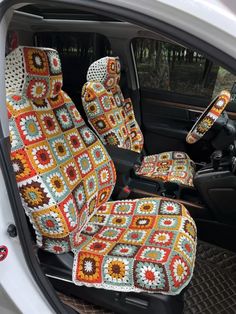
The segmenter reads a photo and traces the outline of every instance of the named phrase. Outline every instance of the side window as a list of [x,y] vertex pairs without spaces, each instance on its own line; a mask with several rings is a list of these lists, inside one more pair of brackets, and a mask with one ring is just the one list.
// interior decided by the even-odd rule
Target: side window
[[236,80],[236,76],[216,64],[215,64],[199,53],[179,45],[167,42],[144,38],[135,38],[132,42],[139,78],[141,89],[150,89],[160,91],[163,96],[169,94],[175,94],[177,101],[179,96],[188,96],[188,100],[191,104],[191,99],[198,98],[203,98],[208,100],[215,96],[220,90],[225,89],[231,90]]
[[62,62],[63,80],[63,88],[78,106],[80,104],[81,92],[83,85],[86,81],[86,76],[89,65],[94,61],[102,57],[112,54],[110,43],[108,39],[104,36],[96,33],[86,33],[64,32],[40,32],[35,34],[35,39],[37,46],[54,48],[58,51]]

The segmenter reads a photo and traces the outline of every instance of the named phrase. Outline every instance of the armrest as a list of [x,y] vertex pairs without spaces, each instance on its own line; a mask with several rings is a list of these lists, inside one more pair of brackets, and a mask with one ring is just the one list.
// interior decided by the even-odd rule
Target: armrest
[[139,164],[140,162],[141,154],[125,149],[114,146],[107,145],[106,148],[109,154],[115,165],[117,172],[122,173],[126,173],[132,170],[133,169],[135,164]]

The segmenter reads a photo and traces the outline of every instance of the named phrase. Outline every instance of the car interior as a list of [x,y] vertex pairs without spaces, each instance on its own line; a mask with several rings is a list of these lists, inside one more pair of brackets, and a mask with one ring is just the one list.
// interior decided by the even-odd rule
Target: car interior
[[11,170],[15,177],[22,203],[21,209],[26,215],[38,263],[62,302],[79,313],[234,313],[236,309],[236,246],[235,242],[236,220],[236,76],[206,53],[158,33],[128,22],[78,9],[48,5],[24,5],[15,10],[7,32],[5,78],[10,137]]

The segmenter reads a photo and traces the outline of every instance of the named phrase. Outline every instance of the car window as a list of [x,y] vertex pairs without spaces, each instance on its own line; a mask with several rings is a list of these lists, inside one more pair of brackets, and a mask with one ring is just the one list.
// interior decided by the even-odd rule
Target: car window
[[35,34],[35,39],[37,47],[50,47],[56,49],[59,53],[62,65],[63,77],[63,88],[72,98],[76,104],[80,104],[80,96],[82,87],[86,81],[86,76],[89,65],[94,61],[102,57],[112,54],[110,42],[105,36],[95,33],[64,32],[40,32]]
[[215,96],[220,90],[225,89],[231,90],[236,79],[236,76],[232,74],[223,68],[209,60],[199,53],[177,44],[145,38],[135,38],[132,42],[139,78],[140,88],[149,89],[162,91],[163,94],[174,93],[177,95],[187,95],[191,104],[191,98],[201,97],[209,99]]

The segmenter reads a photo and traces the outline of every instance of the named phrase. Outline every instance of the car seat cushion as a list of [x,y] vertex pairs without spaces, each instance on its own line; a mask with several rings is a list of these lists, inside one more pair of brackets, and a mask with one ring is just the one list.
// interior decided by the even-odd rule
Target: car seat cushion
[[[71,237],[73,233],[79,234],[90,218],[102,204],[109,199],[115,184],[116,178],[115,169],[113,163],[102,144],[91,130],[87,127],[69,96],[59,88],[55,91],[54,87],[55,75],[61,77],[61,69],[55,67],[60,64],[52,60],[60,60],[56,50],[23,47],[19,47],[6,57],[7,106],[9,118],[9,124],[11,147],[11,159],[24,209],[35,229],[38,246],[53,253],[63,253],[71,250]],[[37,84],[39,78],[43,76],[48,85],[45,89],[44,97],[32,97],[34,88],[28,88],[33,84]],[[16,74],[16,83],[11,79],[11,74],[14,63],[20,66],[19,76],[23,83],[18,85],[18,79]],[[56,97],[46,97],[52,95]]]
[[149,178],[153,180],[159,180],[178,183],[178,184],[188,186],[193,186],[193,179],[195,172],[195,167],[193,162],[186,153],[182,152],[174,151],[169,151],[171,152],[166,152],[158,154],[147,156],[144,157],[140,167],[135,170],[136,175]]
[[[82,102],[89,122],[95,130],[99,137],[103,139],[104,144],[113,145],[140,153],[142,151],[144,143],[143,135],[139,126],[135,118],[132,102],[130,98],[125,99],[119,85],[121,68],[119,57],[104,57],[92,63],[87,72],[87,82],[84,86],[82,94]],[[93,118],[94,114],[90,111],[91,105],[89,97],[84,97],[88,93],[89,95],[94,94],[98,98],[92,100],[92,103],[96,102],[97,106],[100,110],[97,112],[96,119]],[[108,94],[104,98],[100,98],[93,83],[100,83],[104,88],[104,93]],[[103,102],[109,98],[111,104],[106,106]],[[101,127],[106,123],[106,128],[101,129],[98,125],[99,122]],[[120,112],[116,117],[115,111]],[[94,108],[93,103],[91,108]]]
[[80,235],[75,237],[73,250],[75,257],[73,279],[77,285],[85,285],[89,287],[101,288],[118,291],[146,292],[159,293],[173,295],[178,294],[189,282],[193,273],[195,258],[196,227],[186,208],[181,203],[163,198],[147,198],[143,199],[109,202],[101,206],[95,215],[91,218],[89,223]]
[[141,152],[143,147],[143,135],[135,119],[132,102],[129,98],[125,100],[118,85],[114,86],[112,90],[108,91],[100,82],[87,82],[84,86],[82,92],[82,102],[90,124],[105,145],[114,145],[121,148],[132,150],[137,152]]

